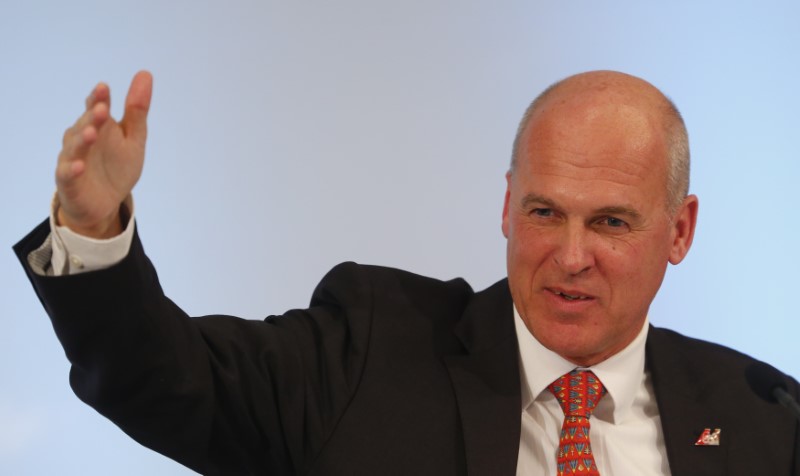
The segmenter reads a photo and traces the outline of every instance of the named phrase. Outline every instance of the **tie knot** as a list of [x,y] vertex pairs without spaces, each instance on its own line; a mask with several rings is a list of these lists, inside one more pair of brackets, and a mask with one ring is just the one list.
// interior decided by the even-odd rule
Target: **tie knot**
[[589,419],[599,400],[606,394],[606,390],[598,378],[590,371],[576,369],[554,381],[548,389],[557,399],[565,415],[571,417],[583,416]]

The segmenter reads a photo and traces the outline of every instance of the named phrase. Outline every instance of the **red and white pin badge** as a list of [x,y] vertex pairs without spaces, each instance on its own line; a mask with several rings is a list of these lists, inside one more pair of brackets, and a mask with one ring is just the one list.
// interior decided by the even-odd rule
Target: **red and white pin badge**
[[720,441],[721,429],[717,428],[712,431],[710,428],[706,428],[698,438],[696,442],[695,441],[695,446],[720,446]]

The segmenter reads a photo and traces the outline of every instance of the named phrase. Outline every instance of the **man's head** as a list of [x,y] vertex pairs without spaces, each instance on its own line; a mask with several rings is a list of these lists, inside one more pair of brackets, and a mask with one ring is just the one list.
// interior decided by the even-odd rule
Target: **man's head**
[[674,211],[688,194],[690,177],[690,154],[688,136],[685,124],[679,111],[673,102],[654,87],[641,79],[622,73],[610,71],[593,71],[566,78],[551,85],[534,100],[526,110],[520,122],[513,145],[510,169],[512,173],[518,160],[519,150],[524,133],[531,117],[552,93],[556,93],[564,86],[569,86],[573,81],[578,83],[604,77],[610,79],[615,76],[619,79],[628,79],[640,82],[657,93],[661,103],[659,107],[664,116],[663,126],[668,143],[668,179],[666,183],[670,206]]
[[577,364],[589,366],[604,360],[626,347],[641,330],[650,304],[662,282],[667,263],[678,264],[685,256],[692,242],[697,213],[697,197],[687,196],[689,159],[685,128],[676,107],[659,91],[644,80],[620,73],[603,71],[578,74],[556,83],[537,98],[525,114],[516,137],[503,214],[503,232],[508,240],[508,281],[515,304],[528,329],[546,347]]

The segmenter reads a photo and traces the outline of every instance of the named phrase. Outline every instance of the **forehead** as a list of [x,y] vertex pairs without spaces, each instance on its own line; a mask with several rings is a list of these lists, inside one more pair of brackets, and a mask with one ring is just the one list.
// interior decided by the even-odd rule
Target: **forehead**
[[645,179],[655,178],[665,185],[668,163],[668,150],[661,108],[647,95],[623,94],[615,90],[585,91],[555,93],[542,102],[531,116],[521,138],[518,165],[522,174],[548,174],[586,179],[606,180],[632,185]]

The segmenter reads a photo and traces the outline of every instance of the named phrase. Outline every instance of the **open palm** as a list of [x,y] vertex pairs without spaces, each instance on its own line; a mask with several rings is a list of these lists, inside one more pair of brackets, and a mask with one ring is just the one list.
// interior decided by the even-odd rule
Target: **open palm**
[[138,73],[133,79],[126,99],[124,116],[119,122],[110,117],[110,92],[106,84],[99,84],[86,100],[86,111],[64,135],[63,148],[59,156],[56,172],[57,192],[60,205],[57,216],[60,224],[70,227],[74,231],[94,238],[106,238],[118,234],[121,230],[119,207],[129,194],[141,175],[143,165],[147,132],[146,120],[152,94],[152,75],[144,71]]

